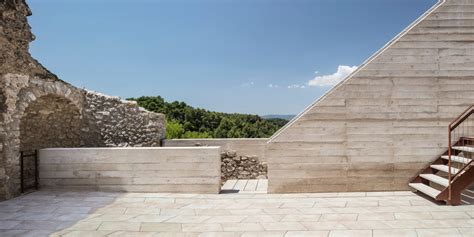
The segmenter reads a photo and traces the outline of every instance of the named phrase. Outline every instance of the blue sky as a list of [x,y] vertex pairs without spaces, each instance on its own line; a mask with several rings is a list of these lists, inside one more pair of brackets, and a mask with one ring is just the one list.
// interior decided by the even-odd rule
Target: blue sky
[[31,45],[32,55],[62,79],[78,86],[125,98],[146,95],[161,95],[167,100],[179,100],[195,106],[217,111],[261,114],[297,114],[331,87],[335,80],[347,74],[417,18],[434,4],[435,0],[199,0],[40,0],[28,0],[33,15],[28,19],[37,38]]

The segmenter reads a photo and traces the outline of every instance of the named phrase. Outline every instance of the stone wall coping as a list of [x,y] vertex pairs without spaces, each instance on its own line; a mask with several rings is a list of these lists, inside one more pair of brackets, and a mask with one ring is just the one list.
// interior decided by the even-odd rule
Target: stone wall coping
[[71,148],[47,148],[41,149],[38,151],[59,150],[72,150],[70,151],[79,150],[203,150],[210,149],[208,150],[216,149],[220,149],[220,147],[218,146],[193,146],[191,147],[91,147]]

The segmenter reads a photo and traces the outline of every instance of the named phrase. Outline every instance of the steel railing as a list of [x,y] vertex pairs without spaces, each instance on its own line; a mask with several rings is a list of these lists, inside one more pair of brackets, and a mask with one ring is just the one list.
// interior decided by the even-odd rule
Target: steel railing
[[[474,103],[464,111],[455,119],[449,124],[448,129],[448,189],[448,200],[452,200],[452,185],[451,185],[453,181],[458,175],[462,173],[465,168],[471,165],[472,159],[468,164],[464,164],[463,167],[459,167],[458,172],[452,174],[452,170],[453,166],[452,164],[453,146],[453,136],[457,142],[455,144],[459,146],[465,145],[465,141],[464,138],[472,134],[470,130],[473,128],[472,123],[469,127],[469,119],[474,112]],[[456,130],[461,126],[461,131],[457,132]]]

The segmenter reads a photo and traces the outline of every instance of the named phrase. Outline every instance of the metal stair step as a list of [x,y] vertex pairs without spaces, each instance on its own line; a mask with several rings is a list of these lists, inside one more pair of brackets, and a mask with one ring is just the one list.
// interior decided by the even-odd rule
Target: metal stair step
[[453,146],[452,148],[459,151],[474,153],[474,147],[464,146]]
[[[459,156],[453,156],[452,154],[451,159],[452,161],[460,163],[467,164],[471,161],[471,159]],[[445,155],[447,156],[441,156],[443,159],[448,160],[449,160],[449,156]]]
[[[430,165],[431,168],[441,171],[448,173],[449,169],[450,168],[446,165]],[[451,174],[455,174],[459,172],[459,169],[452,167],[451,168]]]
[[409,183],[409,186],[435,199],[441,193],[442,192],[438,190],[426,185],[422,183]]
[[444,178],[434,174],[420,174],[420,178],[421,176],[422,178],[430,181],[443,186],[447,187],[449,183],[448,179]]

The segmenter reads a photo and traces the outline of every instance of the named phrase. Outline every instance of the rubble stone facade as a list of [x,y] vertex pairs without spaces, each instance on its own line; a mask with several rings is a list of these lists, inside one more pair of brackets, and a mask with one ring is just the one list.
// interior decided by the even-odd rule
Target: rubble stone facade
[[30,29],[26,17],[32,14],[24,0],[0,0],[0,178],[0,200],[11,198],[20,194],[20,176],[19,159],[21,151],[52,147],[78,147],[125,146],[159,146],[165,134],[165,115],[149,112],[139,107],[135,102],[124,101],[117,97],[108,96],[78,88],[60,79],[32,58],[28,50],[30,42],[35,38]]

